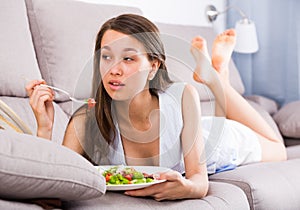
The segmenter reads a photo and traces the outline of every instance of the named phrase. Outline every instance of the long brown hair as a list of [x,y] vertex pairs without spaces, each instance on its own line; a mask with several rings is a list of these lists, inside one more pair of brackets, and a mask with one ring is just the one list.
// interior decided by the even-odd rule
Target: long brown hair
[[167,69],[165,63],[165,53],[162,41],[161,41],[158,28],[150,21],[142,16],[131,14],[124,14],[111,19],[104,23],[97,35],[94,53],[94,70],[92,91],[92,95],[97,102],[95,109],[95,117],[102,136],[108,144],[111,144],[115,138],[116,134],[116,127],[115,127],[112,115],[112,100],[106,91],[102,82],[99,68],[100,60],[100,51],[102,38],[107,30],[112,30],[120,32],[127,35],[131,35],[143,44],[147,53],[149,61],[157,59],[160,63],[159,68],[154,78],[149,82],[149,90],[152,95],[157,95],[159,91],[164,91],[172,82],[168,75]]

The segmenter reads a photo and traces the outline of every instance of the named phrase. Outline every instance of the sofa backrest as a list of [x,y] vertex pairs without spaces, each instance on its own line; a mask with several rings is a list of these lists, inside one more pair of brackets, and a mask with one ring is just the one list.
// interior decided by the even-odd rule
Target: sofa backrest
[[40,79],[41,77],[37,62],[28,21],[26,8],[24,0],[0,0],[0,6],[1,10],[0,15],[0,26],[1,30],[0,37],[0,48],[1,52],[0,57],[0,96],[12,96],[25,97],[26,93],[24,86],[26,83],[25,78],[35,78]]

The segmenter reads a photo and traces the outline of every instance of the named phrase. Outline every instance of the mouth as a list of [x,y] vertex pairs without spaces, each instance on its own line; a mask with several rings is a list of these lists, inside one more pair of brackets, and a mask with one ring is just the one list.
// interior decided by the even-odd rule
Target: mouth
[[120,89],[124,86],[126,85],[120,81],[116,80],[110,80],[108,83],[111,90],[116,91]]
[[113,86],[125,86],[125,84],[118,81],[110,81],[109,84]]

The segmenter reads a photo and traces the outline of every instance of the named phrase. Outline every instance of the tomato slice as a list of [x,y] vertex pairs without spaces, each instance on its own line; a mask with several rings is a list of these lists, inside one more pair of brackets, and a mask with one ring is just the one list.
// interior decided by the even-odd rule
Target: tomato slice
[[89,109],[94,107],[96,103],[94,99],[93,98],[89,98],[88,100],[87,98],[88,107]]
[[105,179],[106,179],[106,183],[107,182],[110,180],[111,176],[110,174],[106,174]]
[[132,176],[130,174],[126,174],[125,176],[124,174],[124,178],[129,179],[127,180],[132,181]]

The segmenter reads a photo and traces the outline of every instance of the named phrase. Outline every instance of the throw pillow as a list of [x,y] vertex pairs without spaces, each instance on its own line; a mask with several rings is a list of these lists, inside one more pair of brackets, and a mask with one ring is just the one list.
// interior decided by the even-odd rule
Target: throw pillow
[[106,183],[103,176],[97,170],[93,165],[80,155],[65,147],[51,141],[25,134],[21,134],[13,131],[5,130],[0,130],[0,197],[7,199],[28,199],[51,198],[57,198],[63,200],[81,200],[95,198],[101,196],[106,191]]
[[300,101],[295,101],[297,102],[292,102],[284,106],[274,115],[274,119],[278,126],[282,134],[287,137],[296,138],[300,138],[300,108],[299,110],[300,105]]

